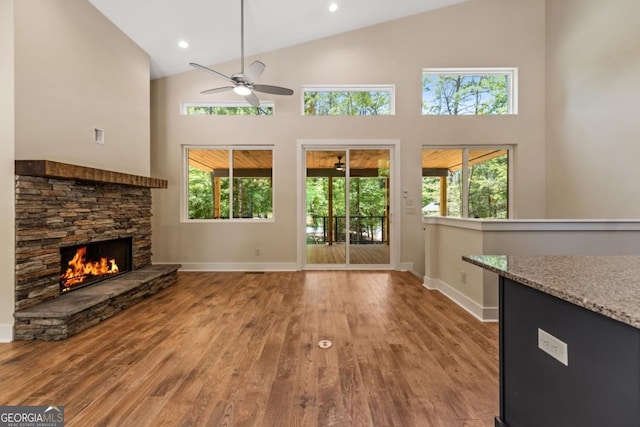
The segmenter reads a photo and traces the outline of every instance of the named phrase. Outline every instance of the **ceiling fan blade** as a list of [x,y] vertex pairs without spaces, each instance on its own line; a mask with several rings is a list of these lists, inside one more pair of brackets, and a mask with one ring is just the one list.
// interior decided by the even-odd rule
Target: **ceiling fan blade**
[[245,96],[245,100],[251,105],[255,107],[259,107],[260,106],[260,102],[256,95],[252,92],[251,94]]
[[223,92],[231,90],[235,87],[232,86],[228,86],[224,87],[220,87],[207,90],[201,92],[201,94],[209,94]]
[[257,80],[263,72],[265,68],[265,64],[260,61],[254,61],[248,68],[245,74],[245,77],[251,82],[253,82]]
[[203,71],[208,72],[226,80],[230,82],[235,83],[234,80],[227,76],[223,74],[209,68],[196,63],[190,63],[191,66],[195,68]]
[[293,95],[294,91],[290,89],[282,87],[269,85],[260,85],[256,84],[252,86],[254,90],[260,92],[278,95]]

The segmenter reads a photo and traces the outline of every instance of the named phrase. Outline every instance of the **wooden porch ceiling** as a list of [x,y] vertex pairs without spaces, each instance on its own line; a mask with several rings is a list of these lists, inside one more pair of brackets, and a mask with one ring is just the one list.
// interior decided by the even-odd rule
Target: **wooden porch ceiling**
[[[438,169],[459,170],[462,166],[462,149],[455,149],[444,148],[440,149],[424,149],[422,152],[422,169]],[[507,154],[507,150],[485,149],[469,149],[469,164],[472,165],[479,163]]]
[[[189,149],[189,165],[208,172],[218,169],[229,169],[229,151],[225,149]],[[272,169],[272,150],[233,150],[233,165],[235,169]],[[388,167],[389,159],[389,150],[351,150],[349,160],[351,169],[376,169]],[[338,161],[338,157],[341,156],[341,162],[346,162],[346,156],[344,151],[308,151],[307,156],[307,168],[312,169],[332,169]]]
[[[211,172],[217,169],[229,169],[229,152],[225,149],[189,149],[189,165],[205,171]],[[426,149],[422,151],[422,168],[456,170],[460,169],[462,164],[462,149],[446,149]],[[272,150],[233,150],[233,163],[235,169],[272,169]],[[352,169],[377,169],[388,167],[389,161],[389,150],[350,150],[349,162]],[[340,162],[346,162],[346,156],[344,151],[334,150],[336,151],[308,151],[306,160],[308,169],[333,169],[341,156]],[[469,164],[476,164],[506,154],[507,150],[483,149],[470,149],[469,154]]]

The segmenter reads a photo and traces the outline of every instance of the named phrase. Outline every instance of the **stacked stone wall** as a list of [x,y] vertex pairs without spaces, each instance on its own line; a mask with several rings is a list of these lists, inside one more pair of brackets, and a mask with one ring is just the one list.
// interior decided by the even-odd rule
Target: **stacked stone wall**
[[136,270],[151,264],[151,188],[114,184],[56,179],[16,175],[16,244],[15,307],[16,311],[24,310],[60,296],[59,277],[61,265],[60,248],[119,238],[132,237],[133,263],[132,268]]

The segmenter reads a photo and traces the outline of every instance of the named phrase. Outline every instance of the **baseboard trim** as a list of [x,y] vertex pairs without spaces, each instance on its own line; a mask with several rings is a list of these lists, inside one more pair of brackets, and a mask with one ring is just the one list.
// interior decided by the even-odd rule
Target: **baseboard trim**
[[7,324],[0,324],[0,343],[9,343],[13,341],[13,325]]
[[498,307],[484,307],[478,304],[445,282],[439,279],[434,279],[424,276],[423,281],[423,286],[429,290],[437,290],[482,322],[498,322]]
[[414,273],[414,263],[412,262],[401,262],[399,266],[399,271],[407,271],[413,273]]
[[[273,271],[297,271],[297,267],[296,263],[201,263],[179,262],[182,266],[178,271],[193,272],[207,271],[232,272],[258,271],[262,272]],[[152,264],[176,264],[173,262],[155,262]]]

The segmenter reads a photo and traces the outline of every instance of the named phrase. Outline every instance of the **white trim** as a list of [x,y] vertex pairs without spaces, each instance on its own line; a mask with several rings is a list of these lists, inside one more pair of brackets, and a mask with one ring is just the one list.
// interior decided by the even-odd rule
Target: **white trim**
[[449,217],[423,217],[423,224],[428,225],[439,225],[479,231],[497,231],[495,232],[508,231],[640,231],[640,220],[609,220],[605,219],[599,220],[584,220],[568,219],[564,220],[554,219],[547,220],[543,219],[521,219],[517,220],[513,219],[506,220],[492,219],[484,219]]
[[0,324],[0,343],[9,343],[13,341],[13,325],[7,324]]
[[304,270],[318,270],[322,271],[331,270],[347,270],[345,271],[354,270],[388,271],[392,271],[395,269],[390,265],[378,265],[356,264],[347,264],[349,265],[339,264],[336,265],[332,264],[308,264],[304,266]]
[[297,271],[297,265],[294,263],[211,263],[179,262],[157,262],[153,261],[153,265],[179,264],[182,266],[178,271],[191,272],[205,272],[209,271],[216,272],[249,272],[253,271],[264,272]]
[[[357,84],[347,85],[341,84],[343,85],[302,85],[301,94],[301,114],[305,117],[305,105],[304,98],[306,92],[389,92],[389,114],[381,114],[376,116],[391,116],[395,115],[395,92],[396,94],[395,84],[377,84],[371,85]],[[343,115],[335,115],[341,117]],[[356,117],[363,117],[361,116],[353,116]]]
[[[237,101],[180,101],[180,115],[189,115],[187,112],[188,107],[243,107],[252,108],[254,107],[245,101],[235,100]],[[260,100],[260,107],[270,107],[273,111],[273,115],[275,115],[275,102],[270,100]],[[219,115],[212,115],[215,116],[221,116]]]
[[[415,275],[416,273],[414,270],[414,263],[412,262],[401,262],[398,267],[398,270],[401,271],[405,271],[410,272]],[[420,275],[416,276],[419,277],[420,277]]]
[[[276,210],[276,204],[274,196],[275,192],[275,183],[273,177],[276,162],[274,154],[275,148],[274,144],[254,145],[196,145],[182,144],[182,165],[183,171],[180,186],[180,223],[186,224],[197,223],[271,223],[275,222]],[[188,151],[191,149],[197,149],[228,150],[229,158],[229,179],[233,181],[233,151],[244,150],[271,151],[272,155],[272,174],[271,181],[272,207],[271,217],[265,218],[236,218],[218,219],[214,218],[208,219],[189,219],[188,210],[188,192],[189,172]],[[230,210],[233,210],[232,188],[229,192],[229,202]]]
[[483,307],[440,279],[434,279],[424,276],[423,281],[423,287],[429,290],[437,290],[482,322],[494,322],[498,321],[498,307]]

